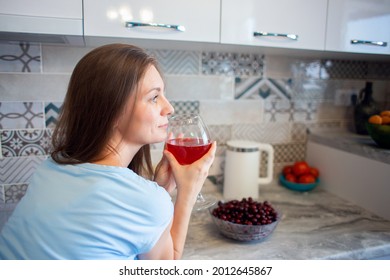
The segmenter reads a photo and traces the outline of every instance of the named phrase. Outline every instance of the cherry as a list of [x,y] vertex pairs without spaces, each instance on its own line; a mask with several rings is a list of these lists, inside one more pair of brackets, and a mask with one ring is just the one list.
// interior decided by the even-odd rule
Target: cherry
[[241,199],[241,201],[237,200],[231,200],[226,202],[218,201],[218,206],[212,211],[212,215],[220,219],[234,223],[238,224],[251,225],[264,225],[272,223],[276,221],[277,217],[277,213],[270,203],[268,201],[260,202],[254,201],[252,197],[251,197]]

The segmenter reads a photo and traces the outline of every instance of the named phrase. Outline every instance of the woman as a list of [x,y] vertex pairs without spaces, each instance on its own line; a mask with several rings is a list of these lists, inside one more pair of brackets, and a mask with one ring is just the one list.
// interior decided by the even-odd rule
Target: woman
[[[216,147],[215,142],[205,156],[191,165],[181,166],[166,149],[154,175],[151,165],[149,144],[161,142],[167,138],[168,117],[173,113],[173,108],[164,95],[164,84],[156,60],[137,47],[124,44],[113,44],[96,48],[80,60],[72,74],[60,117],[52,138],[54,148],[50,158],[39,167],[32,178],[27,192],[2,230],[0,237],[0,258],[7,259],[180,259],[182,255],[192,208],[206,178],[214,158]],[[177,193],[174,205],[169,194],[176,189]]]

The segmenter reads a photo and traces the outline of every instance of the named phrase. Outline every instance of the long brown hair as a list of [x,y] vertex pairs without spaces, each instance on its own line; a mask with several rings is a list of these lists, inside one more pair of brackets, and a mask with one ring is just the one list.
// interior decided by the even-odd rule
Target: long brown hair
[[[59,118],[58,122],[52,136],[53,149],[51,156],[58,164],[75,164],[89,162],[100,159],[103,150],[107,147],[115,121],[123,111],[130,97],[137,92],[138,84],[151,64],[159,69],[156,59],[146,53],[143,49],[127,44],[111,44],[96,48],[84,56],[77,64],[71,76],[67,92]],[[151,178],[152,170],[149,145],[145,145],[137,153],[128,167],[140,175]]]

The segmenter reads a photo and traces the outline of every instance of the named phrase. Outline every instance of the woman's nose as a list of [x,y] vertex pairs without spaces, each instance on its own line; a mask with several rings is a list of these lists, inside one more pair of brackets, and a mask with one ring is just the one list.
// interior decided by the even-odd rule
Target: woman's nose
[[174,108],[168,100],[168,99],[165,98],[165,104],[163,110],[163,114],[166,115],[172,115],[174,112]]

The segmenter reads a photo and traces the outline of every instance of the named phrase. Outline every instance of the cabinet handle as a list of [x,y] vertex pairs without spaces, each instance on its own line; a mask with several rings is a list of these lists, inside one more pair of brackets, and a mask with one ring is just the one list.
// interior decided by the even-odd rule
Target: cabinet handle
[[130,22],[125,22],[125,27],[127,28],[146,27],[152,27],[161,28],[172,29],[176,31],[184,32],[185,31],[185,27],[181,25],[162,24],[156,23],[146,23],[136,22],[132,22],[128,21]]
[[259,36],[276,37],[280,37],[287,38],[293,40],[298,40],[298,35],[294,34],[282,34],[278,33],[260,32],[254,32],[253,36],[257,37]]
[[379,41],[371,41],[359,40],[353,39],[352,41],[351,39],[351,44],[360,44],[376,46],[385,47],[387,46],[387,42]]

